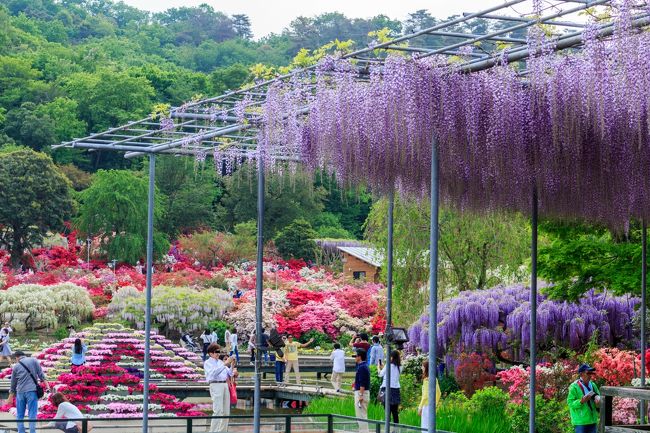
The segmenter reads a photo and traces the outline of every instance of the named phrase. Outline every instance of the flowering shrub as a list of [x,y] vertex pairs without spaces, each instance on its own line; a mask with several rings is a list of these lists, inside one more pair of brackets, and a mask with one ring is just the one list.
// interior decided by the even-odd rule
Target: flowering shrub
[[[525,359],[530,345],[529,325],[530,317],[529,289],[521,284],[507,287],[498,286],[488,290],[462,292],[450,300],[441,302],[438,309],[438,345],[440,352],[447,355],[449,363],[461,353],[474,351],[500,353],[514,360]],[[604,345],[631,345],[633,341],[632,319],[639,299],[630,297],[613,297],[607,294],[597,294],[591,291],[576,303],[553,301],[539,294],[537,322],[538,346],[549,348],[570,348],[577,351],[584,348],[593,334],[598,330],[598,343]],[[428,351],[428,315],[424,315],[409,328],[410,348]]]
[[639,358],[634,352],[622,350],[615,348],[602,348],[597,351],[595,355],[597,360],[594,364],[596,371],[596,377],[602,380],[609,386],[623,386],[630,385],[633,378],[640,374],[639,369],[640,363]]
[[[562,401],[566,399],[568,391],[568,387],[575,378],[577,368],[576,364],[565,361],[551,364],[538,364],[536,370],[536,393],[547,399],[556,399]],[[511,400],[515,403],[521,403],[528,399],[529,391],[530,367],[514,366],[506,370],[497,373],[497,377],[507,388]]]
[[31,329],[47,327],[54,328],[61,324],[78,324],[92,317],[94,307],[86,289],[70,283],[62,283],[50,286],[27,284],[14,286],[5,291],[0,292],[0,314],[4,320],[9,320],[15,323],[22,321],[25,327]]
[[[218,289],[211,289],[200,291],[186,287],[174,287],[156,286],[152,292],[152,305],[153,319],[160,325],[161,331],[165,333],[171,330],[179,331],[205,329],[210,322],[221,317],[226,309],[232,305],[232,297],[225,291]],[[145,297],[143,292],[131,287],[122,287],[114,296],[109,307],[109,315],[133,323],[137,328],[144,329],[145,303]]]
[[455,369],[455,375],[457,383],[466,394],[471,396],[475,391],[484,387],[487,382],[494,381],[495,375],[489,372],[495,368],[489,358],[485,355],[474,353],[469,354],[462,354]]

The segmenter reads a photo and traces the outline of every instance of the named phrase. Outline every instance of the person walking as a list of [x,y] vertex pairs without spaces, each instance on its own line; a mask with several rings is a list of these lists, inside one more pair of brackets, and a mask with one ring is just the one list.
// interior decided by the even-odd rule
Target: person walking
[[380,387],[380,395],[383,393],[390,392],[390,411],[392,415],[393,421],[395,424],[399,424],[399,406],[401,402],[400,382],[401,366],[400,354],[398,350],[393,350],[390,357],[391,379],[389,386],[387,386],[386,379],[386,370],[389,365],[385,365],[378,373],[378,376],[384,378]]
[[384,352],[383,348],[380,343],[380,340],[378,336],[373,336],[372,341],[372,345],[369,352],[369,359],[368,361],[369,365],[375,365],[379,368],[384,362]]
[[225,353],[229,354],[231,350],[231,333],[229,328],[227,328],[224,333],[224,337]]
[[367,353],[361,349],[357,349],[355,358],[356,364],[356,369],[354,386],[354,395],[355,417],[359,419],[358,423],[359,427],[358,429],[359,433],[368,433],[368,423],[360,421],[367,418],[368,405],[370,394],[369,396],[370,382],[370,371],[367,362]]
[[[37,418],[39,397],[37,393],[38,380],[42,381],[47,389],[50,390],[50,386],[46,379],[39,363],[35,358],[27,357],[24,352],[17,350],[14,354],[16,361],[12,369],[10,389],[9,395],[7,399],[7,404],[11,404],[14,395],[16,400],[16,416],[18,433],[25,433],[24,423],[22,421],[27,410],[29,419],[34,420]],[[35,433],[36,429],[35,422],[30,422],[29,428],[31,433]]]
[[239,363],[238,342],[238,337],[236,328],[232,328],[232,330],[230,334],[230,350],[229,355],[232,356],[234,352],[236,360],[237,364]]
[[11,363],[12,355],[11,348],[9,343],[10,337],[10,331],[4,326],[0,332],[0,362],[7,358],[8,362]]
[[[68,401],[64,394],[58,392],[52,395],[51,400],[52,404],[57,408],[57,412],[52,421],[45,426],[61,430],[65,433],[80,433],[82,430],[82,421],[64,421],[67,419],[80,419],[84,417],[80,410],[74,405]],[[93,427],[91,423],[87,423],[87,432],[91,431]]]
[[[427,429],[429,424],[429,361],[425,359],[422,365],[422,376],[423,378],[421,392],[421,399],[418,408],[418,413],[421,417],[421,429]],[[441,393],[438,381],[436,381],[436,406],[439,402],[441,397]]]
[[301,379],[299,370],[298,351],[299,348],[304,348],[310,345],[314,340],[312,337],[307,343],[302,344],[293,340],[293,336],[289,333],[285,348],[286,369],[287,379],[287,383],[289,380],[289,374],[293,368],[296,380],[296,384],[301,384]]
[[207,350],[208,346],[212,343],[212,336],[209,330],[209,329],[206,328],[200,336],[200,338],[202,342],[202,356],[204,363],[207,358]]
[[335,343],[333,352],[331,353],[330,358],[333,362],[333,368],[331,378],[331,382],[336,392],[340,392],[342,379],[345,372],[345,352],[341,348],[340,343]]
[[593,375],[596,369],[587,364],[582,364],[578,370],[579,378],[570,385],[567,400],[572,424],[576,433],[596,433],[600,417],[599,408],[601,397],[596,383],[592,381]]
[[[220,355],[221,347],[216,343],[211,343],[207,350],[208,358],[204,363],[204,368],[206,379],[209,385],[210,395],[213,402],[213,416],[217,417],[222,416],[226,417],[230,415],[230,394],[227,382],[229,378],[236,376],[237,370],[233,366],[233,358],[227,357],[224,361],[220,359]],[[229,418],[212,418],[209,432],[226,432],[228,429]]]
[[71,363],[72,367],[80,366],[84,365],[86,361],[85,356],[87,350],[87,346],[82,343],[81,339],[77,338],[74,343],[72,350]]

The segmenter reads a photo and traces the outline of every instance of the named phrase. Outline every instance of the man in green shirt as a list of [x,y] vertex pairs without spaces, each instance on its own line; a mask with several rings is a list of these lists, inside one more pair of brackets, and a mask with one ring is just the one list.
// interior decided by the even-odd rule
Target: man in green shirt
[[597,385],[591,380],[596,369],[587,364],[583,364],[578,368],[579,379],[570,384],[567,402],[570,411],[571,421],[576,433],[597,433],[597,429],[599,421],[599,407],[601,399]]

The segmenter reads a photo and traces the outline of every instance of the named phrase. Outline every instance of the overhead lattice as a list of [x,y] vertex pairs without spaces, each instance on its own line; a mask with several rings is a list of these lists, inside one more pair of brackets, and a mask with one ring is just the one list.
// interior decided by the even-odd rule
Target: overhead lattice
[[[610,5],[611,0],[511,0],[476,13],[466,13],[459,17],[387,42],[374,44],[343,56],[352,59],[362,73],[370,66],[380,64],[389,52],[406,52],[419,57],[437,55],[448,56],[456,66],[469,72],[487,69],[502,61],[506,55],[509,63],[521,62],[529,56],[526,34],[529,27],[541,24],[546,34],[553,36],[555,50],[576,49],[580,47],[585,16]],[[300,70],[216,97],[188,103],[171,109],[168,117],[153,116],[55,146],[103,150],[123,151],[127,157],[151,153],[191,154],[201,159],[227,148],[230,155],[241,153],[243,157],[255,151],[261,107],[265,100],[268,87],[279,81],[289,81],[298,77],[303,80],[315,67]],[[600,27],[600,37],[612,34],[613,24],[604,19]],[[647,23],[648,14],[641,11],[637,17],[641,25]],[[521,72],[525,74],[525,65],[520,65]],[[534,15],[533,10],[542,11]],[[290,159],[296,155],[285,155]],[[363,79],[363,73],[358,76]]]

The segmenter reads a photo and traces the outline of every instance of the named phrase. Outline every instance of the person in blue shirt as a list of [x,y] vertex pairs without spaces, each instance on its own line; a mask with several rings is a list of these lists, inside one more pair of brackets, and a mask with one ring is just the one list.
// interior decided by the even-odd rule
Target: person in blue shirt
[[87,350],[87,346],[81,343],[81,339],[77,338],[74,343],[72,350],[72,354],[71,361],[72,366],[80,366],[84,365],[86,360],[85,358],[85,354]]
[[[368,404],[370,396],[369,390],[370,388],[370,373],[368,365],[366,361],[367,357],[367,352],[363,350],[359,349],[356,352],[356,370],[354,386],[354,392],[355,414],[356,418],[361,419],[367,419]],[[359,427],[358,431],[361,433],[368,433],[368,423],[359,421]]]
[[369,351],[369,365],[374,365],[378,366],[378,370],[381,367],[384,361],[384,353],[383,348],[380,343],[379,337],[375,335],[372,339],[372,345]]

